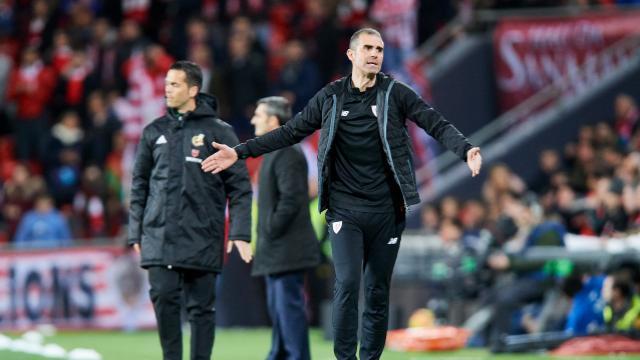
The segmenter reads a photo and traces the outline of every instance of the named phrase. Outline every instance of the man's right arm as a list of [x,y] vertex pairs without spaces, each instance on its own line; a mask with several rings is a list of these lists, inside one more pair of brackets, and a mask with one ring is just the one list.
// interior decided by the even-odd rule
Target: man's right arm
[[128,245],[139,244],[141,240],[143,215],[149,192],[149,181],[153,165],[152,148],[147,138],[147,129],[144,130],[138,148],[132,175],[132,183],[130,199],[129,225],[128,228]]
[[256,157],[297,143],[321,127],[322,121],[322,107],[326,97],[326,92],[323,88],[310,100],[303,110],[295,115],[291,120],[287,121],[284,125],[261,136],[249,140],[234,147],[239,159],[243,159],[249,157]]

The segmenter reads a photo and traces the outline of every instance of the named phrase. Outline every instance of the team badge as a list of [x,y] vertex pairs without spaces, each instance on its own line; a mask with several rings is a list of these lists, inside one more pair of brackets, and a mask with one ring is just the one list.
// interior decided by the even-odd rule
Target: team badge
[[193,146],[197,147],[205,145],[204,144],[204,134],[199,134],[192,137],[192,142]]
[[338,234],[342,226],[342,221],[337,221],[332,223],[332,227],[335,234]]

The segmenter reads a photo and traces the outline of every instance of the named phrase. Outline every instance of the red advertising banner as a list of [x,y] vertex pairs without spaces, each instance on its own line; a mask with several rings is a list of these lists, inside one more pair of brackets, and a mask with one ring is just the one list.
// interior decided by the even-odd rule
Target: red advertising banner
[[631,35],[640,35],[640,11],[602,15],[593,15],[573,18],[533,19],[507,19],[500,22],[494,31],[494,53],[500,111],[506,111],[525,100],[546,86],[562,78],[569,78],[570,82],[576,82],[569,87],[584,87],[596,81],[605,73],[613,69],[624,60],[634,54],[629,51],[618,51],[602,52]]
[[81,248],[57,249],[22,251],[10,251],[0,253],[0,330],[24,330],[40,324],[51,324],[62,329],[119,329],[127,330],[155,327],[155,320],[152,306],[149,299],[146,272],[139,268],[137,255],[126,252],[120,247]]

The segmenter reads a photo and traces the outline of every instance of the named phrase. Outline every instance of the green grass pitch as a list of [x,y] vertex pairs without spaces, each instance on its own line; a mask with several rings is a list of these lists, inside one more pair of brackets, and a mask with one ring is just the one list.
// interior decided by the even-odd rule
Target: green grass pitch
[[[157,334],[152,331],[130,333],[114,332],[62,332],[52,337],[46,338],[45,343],[57,343],[68,351],[74,348],[93,348],[103,356],[103,360],[162,360]],[[265,360],[270,344],[270,329],[217,329],[213,358],[217,360]],[[489,359],[508,360],[549,359],[553,357],[541,355],[493,355],[482,349],[466,349],[461,351],[442,353],[400,353],[387,350],[383,353],[382,360],[433,360],[437,359],[454,360],[482,360]],[[311,330],[311,342],[312,360],[329,360],[334,359],[331,342],[324,340],[319,330]],[[41,360],[46,359],[42,357],[16,353],[9,351],[0,351],[0,360]],[[594,359],[640,359],[640,356],[605,356],[603,357],[590,357],[570,358],[583,360]],[[185,335],[184,345],[185,349],[184,359],[188,359],[188,335]],[[16,338],[20,334],[7,334],[12,338]],[[556,359],[570,359],[565,357]]]

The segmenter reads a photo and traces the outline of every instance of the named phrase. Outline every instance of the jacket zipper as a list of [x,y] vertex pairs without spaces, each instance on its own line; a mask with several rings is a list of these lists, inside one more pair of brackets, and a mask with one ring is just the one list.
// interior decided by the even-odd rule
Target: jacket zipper
[[[330,119],[329,135],[323,156],[323,162],[321,170],[320,168],[321,173],[326,163],[328,153],[331,147],[334,135],[334,130],[336,119],[335,120],[337,109],[337,98],[335,94],[333,94],[332,97],[333,102]],[[320,178],[319,187],[319,192],[323,191],[324,176],[320,173],[319,180]],[[321,198],[318,204],[322,203]]]
[[[387,157],[395,180],[400,190],[404,205],[406,210],[408,210],[408,206],[403,189],[398,177],[393,161],[389,144],[387,140],[388,109],[389,98],[390,92],[395,82],[396,81],[392,80],[387,89],[385,96],[384,104],[383,121],[383,135],[382,139]],[[412,171],[411,167],[408,171]]]
[[325,151],[324,156],[326,160],[326,156],[327,156],[335,134],[334,130],[336,121],[337,105],[337,97],[334,93],[332,96],[333,104],[330,118],[331,120],[330,127],[329,131],[330,131],[327,145],[330,145],[325,148]]

